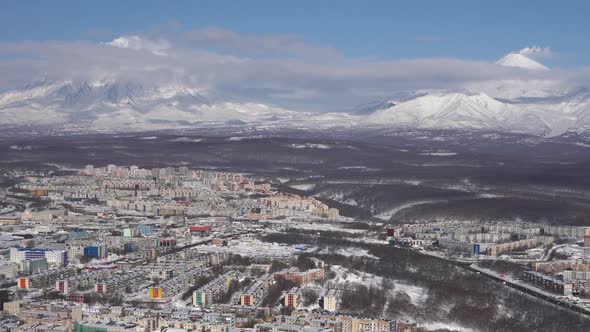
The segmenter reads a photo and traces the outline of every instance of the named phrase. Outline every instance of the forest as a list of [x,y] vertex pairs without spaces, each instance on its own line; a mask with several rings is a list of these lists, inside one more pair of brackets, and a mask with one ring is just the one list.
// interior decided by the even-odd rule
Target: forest
[[[264,241],[291,244],[299,244],[304,243],[322,248],[331,247],[358,247],[366,250],[377,258],[358,256],[344,256],[336,254],[310,254],[332,265],[337,265],[422,287],[427,291],[428,299],[418,306],[414,305],[404,293],[395,293],[390,299],[386,314],[391,318],[403,316],[411,317],[420,322],[439,321],[452,323],[482,331],[579,331],[590,327],[590,319],[508,288],[499,287],[499,284],[485,277],[465,270],[445,260],[410,250],[389,247],[384,245],[350,242],[345,239],[319,236],[300,236],[296,234],[280,233],[274,233],[263,236]],[[356,293],[356,300],[369,305],[361,314],[374,317],[376,305],[383,300],[368,289]],[[349,309],[359,309],[353,306]]]

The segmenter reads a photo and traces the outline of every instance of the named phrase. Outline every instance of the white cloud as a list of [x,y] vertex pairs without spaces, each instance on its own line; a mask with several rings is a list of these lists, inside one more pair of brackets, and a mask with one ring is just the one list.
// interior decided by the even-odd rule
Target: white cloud
[[105,44],[121,48],[126,48],[134,50],[143,50],[151,52],[157,55],[163,56],[167,55],[166,52],[170,47],[169,42],[165,40],[152,40],[148,39],[135,35],[131,35],[127,36],[124,36],[117,38]]
[[553,53],[551,48],[549,47],[529,46],[531,47],[526,47],[516,52],[517,53],[524,55],[531,58],[543,58],[550,57]]
[[[147,86],[154,85],[187,84],[201,91],[207,91],[210,99],[266,103],[298,110],[310,110],[329,111],[347,109],[352,105],[388,97],[396,91],[439,89],[469,89],[473,87],[488,89],[498,96],[502,91],[493,90],[496,82],[518,82],[519,91],[538,87],[543,81],[543,87],[564,86],[589,82],[590,71],[570,72],[555,70],[543,72],[516,71],[483,61],[437,58],[390,61],[348,58],[328,47],[310,45],[295,36],[265,36],[245,35],[219,28],[207,28],[163,37],[153,38],[140,35],[123,36],[108,43],[51,41],[39,42],[0,43],[0,91],[29,83],[31,79],[45,72],[50,80],[80,80],[99,81],[103,79],[135,80]],[[532,47],[522,50],[529,53],[546,54],[548,49]]]

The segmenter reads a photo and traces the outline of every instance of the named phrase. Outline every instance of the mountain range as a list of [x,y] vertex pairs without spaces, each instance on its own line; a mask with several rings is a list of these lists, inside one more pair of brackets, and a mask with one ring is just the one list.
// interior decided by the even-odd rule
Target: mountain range
[[[211,102],[199,90],[186,85],[154,86],[148,87],[133,81],[117,81],[109,80],[75,83],[71,81],[57,81],[39,80],[27,86],[0,94],[0,126],[7,127],[29,126],[104,131],[140,131],[162,129],[190,128],[204,126],[235,126],[244,125],[262,127],[321,129],[336,127],[356,128],[429,129],[458,129],[530,134],[543,137],[577,134],[587,135],[590,131],[590,91],[583,89],[572,91],[555,91],[536,96],[520,96],[508,99],[495,99],[482,92],[461,90],[437,91],[413,91],[396,93],[390,98],[369,103],[339,113],[321,113],[299,112],[257,103]],[[495,62],[499,65],[534,71],[551,70],[543,65],[519,53],[512,53]]]

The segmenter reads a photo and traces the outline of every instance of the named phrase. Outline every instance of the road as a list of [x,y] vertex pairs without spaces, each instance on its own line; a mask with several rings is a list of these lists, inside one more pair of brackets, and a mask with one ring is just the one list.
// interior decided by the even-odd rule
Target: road
[[0,197],[3,202],[10,205],[14,206],[15,209],[12,210],[7,212],[1,213],[0,214],[1,215],[7,214],[11,214],[15,212],[23,212],[25,209],[28,202],[16,199],[12,197],[6,196],[10,193],[5,190],[0,190]]
[[[476,266],[473,261],[466,261],[454,260],[444,257],[427,253],[427,252],[420,251],[421,254],[428,255],[451,263],[458,267],[487,277],[505,286],[538,298],[545,301],[564,308],[584,315],[590,317],[590,311],[581,303],[577,305],[568,300],[562,299],[563,295],[548,292],[544,290],[528,284],[523,281],[511,279],[510,277],[502,276],[495,272],[487,269],[481,268]],[[413,249],[404,249],[407,250],[415,250]]]
[[478,267],[473,264],[468,265],[462,264],[456,264],[456,265],[471,271],[478,273],[503,284],[506,286],[536,297],[551,303],[590,317],[590,311],[581,304],[577,305],[565,300],[562,295],[551,293],[528,284],[523,281],[510,278],[511,277],[502,276],[495,272],[490,270]]

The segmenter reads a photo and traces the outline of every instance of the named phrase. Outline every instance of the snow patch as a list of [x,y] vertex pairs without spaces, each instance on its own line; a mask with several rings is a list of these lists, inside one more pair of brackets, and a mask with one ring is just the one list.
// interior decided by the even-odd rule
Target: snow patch
[[424,323],[420,324],[420,327],[427,330],[446,330],[462,332],[474,332],[477,331],[470,328],[463,327],[456,324],[443,323],[439,322],[431,322],[429,323]]
[[11,145],[9,148],[12,150],[19,150],[17,151],[26,150],[32,150],[33,148],[31,146],[27,145],[23,146],[15,145]]
[[242,136],[230,137],[225,140],[227,141],[238,141],[247,140],[264,138],[264,136],[260,135],[256,135],[258,136]]
[[203,142],[204,140],[205,139],[197,138],[180,137],[172,140],[170,141],[174,142],[190,142],[194,143]]
[[366,166],[339,166],[341,167],[337,167],[337,169],[342,170],[354,170],[371,171],[378,171],[379,169],[364,167]]
[[332,147],[328,145],[322,144],[309,143],[305,143],[303,144],[290,144],[289,147],[296,149],[314,148],[317,149],[331,149]]
[[403,181],[405,184],[414,185],[412,186],[417,186],[421,184],[423,182],[419,180],[405,180]]
[[442,200],[436,201],[438,200],[424,200],[420,201],[417,201],[404,204],[398,206],[394,208],[380,213],[374,216],[377,218],[384,220],[388,220],[390,219],[401,210],[412,207],[418,205],[435,203],[440,201]]
[[289,185],[289,187],[299,190],[307,191],[312,190],[316,187],[316,184],[292,184],[294,185]]
[[420,155],[427,156],[437,156],[441,157],[452,156],[457,155],[457,153],[453,152],[427,152],[423,153],[420,153]]

